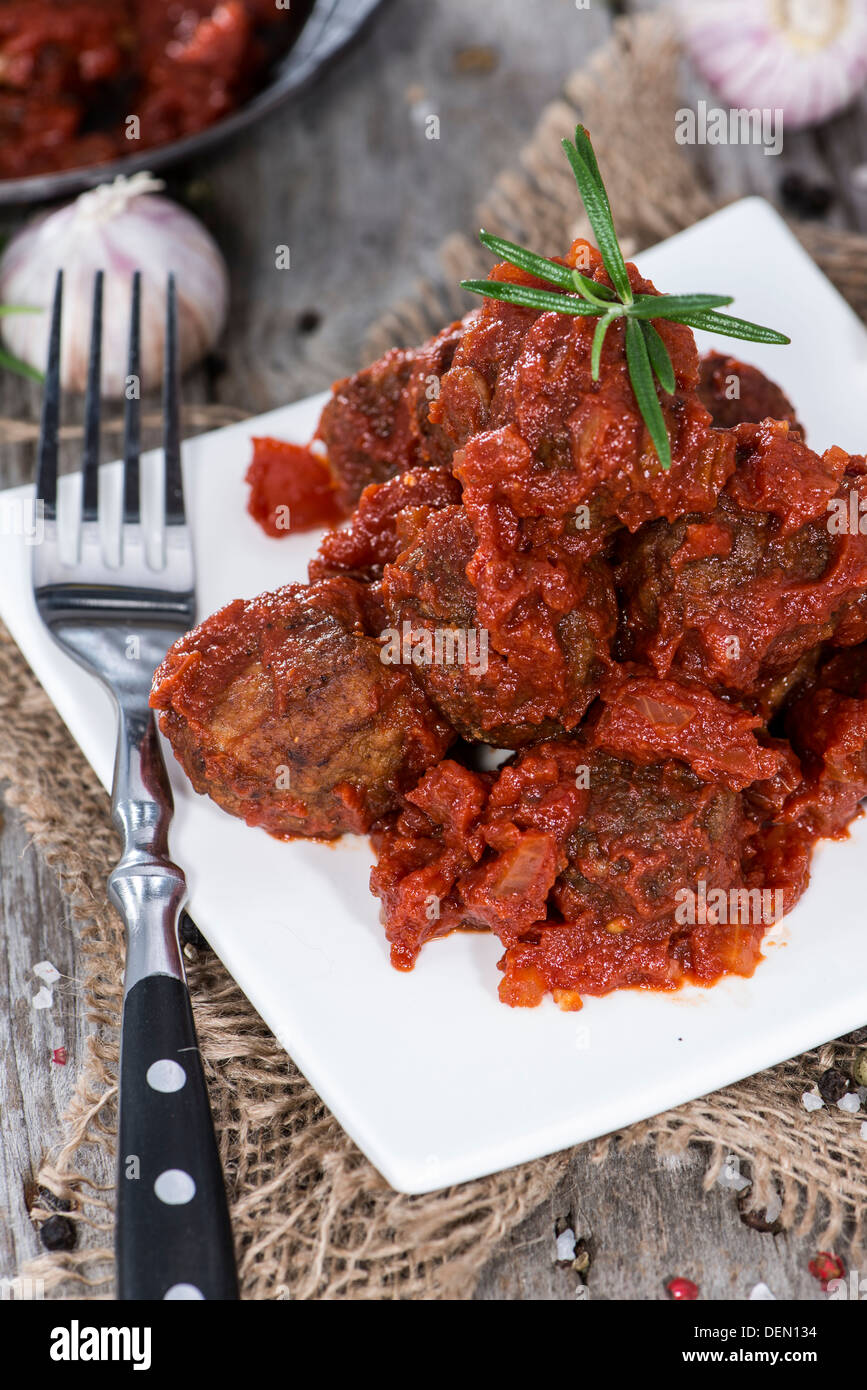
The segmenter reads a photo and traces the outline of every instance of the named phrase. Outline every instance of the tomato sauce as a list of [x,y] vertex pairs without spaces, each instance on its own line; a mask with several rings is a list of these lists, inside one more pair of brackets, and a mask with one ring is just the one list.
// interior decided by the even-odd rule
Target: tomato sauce
[[[725,358],[703,370],[689,329],[657,321],[673,362],[676,389],[660,399],[672,446],[672,468],[663,470],[644,425],[628,377],[622,325],[611,325],[595,380],[590,363],[594,324],[584,318],[491,301],[419,349],[394,351],[335,387],[316,432],[329,458],[269,438],[254,440],[250,510],[272,535],[328,521],[355,505],[349,525],[326,536],[310,566],[310,581],[244,606],[243,671],[233,665],[238,619],[233,606],[176,645],[154,692],[164,728],[198,789],[277,834],[369,829],[379,858],[371,876],[395,967],[411,969],[424,945],[457,930],[487,931],[502,943],[500,998],[510,1006],[536,1006],[548,995],[564,1010],[579,1009],[583,997],[622,988],[669,990],[753,973],[769,930],[806,890],[815,841],[844,834],[867,793],[867,538],[859,524],[867,497],[867,460],[835,448],[813,452],[786,397],[757,371]],[[565,258],[605,282],[599,253],[577,241]],[[274,793],[276,749],[291,748],[292,791]],[[750,377],[739,403],[725,394],[732,369]],[[479,745],[509,750],[495,772],[486,769]],[[527,279],[521,271],[499,265],[494,278]],[[629,265],[634,290],[656,291]],[[198,682],[206,697],[201,710],[189,694]]]
[[6,0],[0,7],[0,178],[18,178],[105,162],[196,133],[234,110],[260,87],[274,61],[291,46],[311,10],[311,0],[294,0],[290,9],[278,9],[270,0],[65,0]]
[[[857,515],[866,463],[837,449],[814,454],[782,393],[753,369],[739,412],[710,370],[702,376],[692,335],[676,325],[658,323],[675,364],[676,392],[663,400],[675,460],[663,473],[640,426],[616,326],[607,335],[598,383],[590,378],[588,321],[491,301],[469,322],[429,413],[456,447],[451,466],[463,489],[460,506],[436,512],[410,547],[384,566],[383,591],[389,615],[429,625],[453,620],[485,627],[491,646],[488,674],[419,669],[417,679],[465,737],[519,749],[496,773],[480,772],[462,751],[427,772],[392,825],[377,835],[371,887],[380,898],[394,966],[409,970],[423,945],[458,928],[494,932],[503,944],[501,999],[512,1006],[535,1006],[549,993],[563,1009],[580,1008],[582,997],[625,987],[668,989],[754,971],[767,929],[794,905],[808,883],[812,847],[821,835],[843,835],[867,790],[867,540],[858,527],[830,526],[828,514]],[[595,565],[614,580],[617,632],[591,626],[587,598],[576,604],[574,573],[588,575]],[[568,694],[558,674],[583,649],[593,654]],[[552,737],[540,717],[558,711],[561,730]],[[527,280],[523,272],[499,265],[493,278]],[[780,418],[753,417],[760,403],[776,410]],[[559,607],[567,627],[542,621]],[[602,276],[596,252],[584,250],[594,274]],[[629,266],[633,288],[654,292]],[[517,717],[530,707],[529,729]]]
[[254,437],[253,442],[253,458],[246,475],[246,481],[250,487],[248,510],[269,536],[276,537],[334,523],[340,519],[341,514],[328,465],[307,447],[268,437]]

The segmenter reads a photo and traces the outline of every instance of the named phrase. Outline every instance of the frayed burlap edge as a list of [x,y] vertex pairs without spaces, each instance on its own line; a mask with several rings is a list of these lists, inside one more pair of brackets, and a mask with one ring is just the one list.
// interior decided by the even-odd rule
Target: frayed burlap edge
[[[353,1145],[213,955],[187,951],[194,1005],[232,1212],[245,1298],[466,1298],[493,1246],[553,1189],[569,1161],[565,1153],[425,1197],[395,1194]],[[43,1165],[37,1181],[71,1203],[81,1233],[78,1251],[40,1257],[25,1272],[44,1278],[50,1296],[103,1297],[112,1295],[111,1192],[96,1188],[82,1173],[82,1151],[91,1144],[113,1152],[122,946],[120,923],[106,903],[104,882],[118,853],[105,795],[4,629],[0,628],[0,771],[36,845],[60,875],[81,933],[83,986],[93,1029],[60,1146]],[[588,229],[575,212],[574,189],[559,152],[559,139],[573,128],[579,111],[592,131],[629,253],[672,233],[714,209],[684,160],[672,157],[672,104],[679,58],[671,34],[656,17],[620,24],[613,42],[568,83],[564,99],[547,108],[518,168],[501,175],[479,212],[479,221],[496,231],[553,251]],[[643,1123],[615,1138],[628,1144],[649,1142],[672,1154],[698,1142],[710,1152],[706,1183],[712,1185],[727,1154],[738,1156],[753,1179],[749,1204],[760,1211],[779,1194],[781,1225],[815,1230],[818,1243],[862,1238],[861,1212],[867,1199],[859,1118],[830,1108],[807,1116],[799,1096],[832,1058],[845,1067],[856,1044],[846,1039]],[[487,260],[467,237],[454,235],[441,248],[442,275],[375,325],[367,346],[372,355],[396,343],[414,343],[466,307],[454,287],[459,276],[487,269]],[[808,228],[801,237],[860,313],[867,312],[864,242],[857,238]],[[596,1158],[604,1163],[609,1139],[594,1145]]]

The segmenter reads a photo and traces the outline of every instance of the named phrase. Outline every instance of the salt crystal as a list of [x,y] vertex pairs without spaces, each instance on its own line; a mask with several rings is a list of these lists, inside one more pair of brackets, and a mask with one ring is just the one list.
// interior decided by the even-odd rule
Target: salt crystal
[[739,1170],[739,1162],[736,1156],[731,1155],[726,1158],[717,1180],[717,1184],[724,1188],[729,1188],[739,1192],[752,1185],[751,1180],[742,1175]]
[[865,1140],[867,1140],[867,1121],[863,1121],[860,1127],[860,1137]]
[[556,1237],[556,1245],[557,1253],[556,1257],[558,1261],[569,1262],[573,1261],[575,1257],[576,1237],[574,1231],[568,1227]]
[[860,1109],[861,1105],[861,1101],[859,1097],[856,1093],[848,1093],[841,1098],[837,1103],[837,1107],[842,1111],[853,1114],[857,1113]]
[[782,1200],[779,1195],[775,1193],[768,1202],[765,1208],[764,1216],[767,1223],[771,1224],[777,1220],[782,1210]]
[[51,1007],[53,1003],[53,992],[48,988],[43,986],[32,999],[33,1007],[37,1009],[46,1009]]
[[42,961],[32,967],[34,974],[43,981],[46,985],[51,986],[61,979],[61,974],[51,962],[47,961]]
[[754,1286],[749,1295],[750,1301],[776,1301],[775,1296],[763,1281]]
[[824,1103],[819,1095],[815,1092],[804,1091],[801,1098],[804,1107],[808,1112],[812,1112],[824,1107]]

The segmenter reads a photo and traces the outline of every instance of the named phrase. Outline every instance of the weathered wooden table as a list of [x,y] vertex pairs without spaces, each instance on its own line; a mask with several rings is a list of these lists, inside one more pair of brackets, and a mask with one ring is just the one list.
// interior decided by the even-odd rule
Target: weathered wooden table
[[[653,4],[577,6],[572,0],[389,0],[351,51],[340,58],[301,99],[192,168],[173,172],[169,186],[208,222],[229,258],[233,289],[230,324],[220,354],[185,384],[185,400],[223,402],[253,414],[320,389],[355,362],[368,325],[392,302],[411,292],[443,237],[455,229],[472,232],[474,204],[498,170],[514,161],[541,108],[610,32],[614,12]],[[813,1252],[812,1238],[762,1234],[742,1224],[731,1189],[701,1190],[705,1158],[696,1150],[674,1164],[638,1148],[594,1167],[586,1150],[576,1151],[562,1185],[500,1249],[492,1249],[475,1296],[482,1299],[548,1298],[567,1300],[582,1297],[577,1274],[556,1261],[555,1229],[571,1226],[593,1256],[587,1281],[591,1299],[664,1299],[666,1280],[681,1273],[697,1281],[705,1298],[743,1299],[760,1279],[781,1299],[821,1297],[806,1265]],[[54,874],[40,860],[15,813],[7,813],[0,842],[0,1278],[40,1251],[27,1211],[26,1192],[44,1148],[56,1141],[86,1031],[76,977],[76,940]],[[851,182],[851,170],[867,160],[867,123],[864,103],[816,132],[788,138],[782,157],[767,160],[757,148],[717,149],[706,170],[721,193],[757,191],[777,200],[781,175],[793,167],[836,188],[830,223],[867,229],[867,197]],[[68,978],[50,1015],[32,1010],[33,962],[49,958]],[[35,391],[5,373],[0,378],[0,417],[37,419]],[[0,451],[0,486],[32,478],[33,448],[4,445]],[[291,271],[275,271],[275,246],[291,246]],[[68,1046],[70,1066],[46,1065],[52,1047]],[[440,140],[424,139],[423,117],[440,116]],[[0,230],[13,231],[24,214],[5,213]]]

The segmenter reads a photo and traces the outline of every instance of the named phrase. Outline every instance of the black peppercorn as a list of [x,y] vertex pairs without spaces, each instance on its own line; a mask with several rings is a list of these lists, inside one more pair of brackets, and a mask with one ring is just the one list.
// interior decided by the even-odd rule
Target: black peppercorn
[[39,1233],[42,1243],[47,1250],[52,1252],[73,1250],[77,1241],[77,1232],[75,1224],[66,1216],[54,1215],[44,1222],[40,1228]]
[[781,1228],[779,1217],[769,1221],[764,1211],[754,1211],[739,1205],[739,1216],[742,1223],[750,1229],[763,1233],[778,1234]]
[[824,1102],[829,1105],[834,1104],[846,1094],[849,1088],[847,1079],[841,1071],[835,1068],[830,1068],[824,1072],[818,1081],[818,1090]]
[[297,329],[299,333],[306,336],[315,332],[319,327],[321,323],[321,316],[315,309],[308,309],[299,314],[297,321]]
[[784,202],[791,211],[798,215],[806,218],[823,216],[834,202],[834,192],[827,186],[809,181],[802,175],[796,172],[791,172],[782,179],[780,186],[780,192]]
[[178,932],[181,946],[190,945],[199,950],[207,950],[209,945],[186,912],[182,912],[179,922]]

